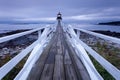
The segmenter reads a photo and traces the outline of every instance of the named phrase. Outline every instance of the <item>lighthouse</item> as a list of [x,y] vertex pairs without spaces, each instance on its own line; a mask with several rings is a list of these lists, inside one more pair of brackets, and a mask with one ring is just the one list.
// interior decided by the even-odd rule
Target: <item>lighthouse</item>
[[59,24],[62,19],[62,14],[60,12],[57,14],[57,19]]

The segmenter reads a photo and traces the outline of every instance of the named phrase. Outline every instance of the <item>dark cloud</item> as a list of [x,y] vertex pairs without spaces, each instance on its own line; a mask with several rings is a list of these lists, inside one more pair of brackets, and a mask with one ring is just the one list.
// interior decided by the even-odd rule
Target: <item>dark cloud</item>
[[100,16],[98,17],[103,16],[101,17],[105,16],[109,17],[114,16],[112,17],[116,16],[120,16],[120,0],[0,0],[0,19],[4,19],[2,18],[9,19],[27,19],[27,21],[30,17],[32,20],[32,18],[36,19],[34,18],[45,18],[43,17],[48,18],[55,17],[57,12],[61,11],[64,17],[70,17],[70,19],[73,15],[75,19],[75,16],[80,16],[80,15],[82,16],[94,14],[94,17],[93,15],[91,16],[87,16],[93,18]]

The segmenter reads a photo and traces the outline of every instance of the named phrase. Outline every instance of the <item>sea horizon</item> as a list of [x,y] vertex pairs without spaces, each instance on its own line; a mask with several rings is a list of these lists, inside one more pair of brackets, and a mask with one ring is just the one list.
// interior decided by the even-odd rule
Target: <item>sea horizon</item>
[[[32,29],[37,28],[48,25],[55,24],[55,22],[0,22],[0,33],[4,33],[9,32],[16,30],[17,30]],[[116,32],[120,32],[120,26],[106,25],[98,25],[99,22],[94,23],[96,22],[92,23],[88,22],[81,23],[83,22],[75,22],[67,23],[67,22],[64,24],[69,24],[73,26],[74,27],[75,27],[88,30],[100,30],[107,31]],[[101,22],[103,22],[102,20]]]

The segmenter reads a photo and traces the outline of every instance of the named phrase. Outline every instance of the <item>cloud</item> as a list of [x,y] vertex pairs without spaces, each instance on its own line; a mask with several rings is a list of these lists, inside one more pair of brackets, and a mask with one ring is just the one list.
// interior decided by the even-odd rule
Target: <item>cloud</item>
[[93,15],[94,14],[90,14],[88,15],[83,15],[73,16],[65,18],[65,19],[78,20],[100,20],[104,19],[102,20],[106,19],[104,20],[113,19],[120,19],[120,16],[110,16],[112,17],[106,16],[100,16],[98,15],[97,17],[97,14]]
[[55,1],[47,0],[8,0],[0,0],[0,20],[5,19],[23,20],[27,21],[28,20],[34,21],[38,20],[41,21],[45,20],[46,21],[50,21],[50,20],[54,21],[57,13],[60,11],[61,11],[63,15],[63,19],[66,20],[87,20],[104,19],[119,19],[120,13],[120,4],[119,6],[120,0],[108,0],[110,1],[104,0],[73,0],[75,1],[69,0],[53,0]]
[[65,17],[66,20],[75,20],[82,21],[86,21],[99,20],[99,21],[102,20],[102,21],[105,20],[120,20],[120,12],[118,11],[120,8],[109,8],[105,9],[100,10],[102,11],[98,10],[94,10],[90,13],[83,14],[74,16]]
[[19,19],[15,19],[13,20],[20,21],[55,21],[57,19],[54,17],[49,17],[47,18],[31,18]]

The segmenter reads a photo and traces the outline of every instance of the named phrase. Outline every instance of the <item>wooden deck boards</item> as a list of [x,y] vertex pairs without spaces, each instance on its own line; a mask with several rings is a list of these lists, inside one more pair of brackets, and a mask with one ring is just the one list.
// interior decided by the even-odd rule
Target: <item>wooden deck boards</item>
[[56,55],[55,58],[55,65],[54,69],[53,80],[65,80],[64,71],[63,60],[63,56],[61,55]]
[[85,68],[82,63],[78,58],[75,53],[75,52],[69,43],[66,41],[64,33],[61,26],[59,25],[58,24],[56,32],[51,40],[49,44],[43,52],[39,59],[38,60],[35,65],[32,69],[27,79],[28,80],[90,80],[90,78]]
[[64,58],[64,64],[65,68],[66,80],[78,80],[77,77],[77,75],[74,68],[69,55],[67,50],[66,50]]

